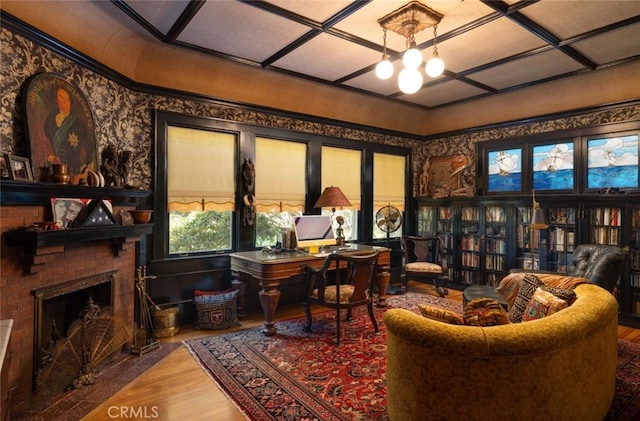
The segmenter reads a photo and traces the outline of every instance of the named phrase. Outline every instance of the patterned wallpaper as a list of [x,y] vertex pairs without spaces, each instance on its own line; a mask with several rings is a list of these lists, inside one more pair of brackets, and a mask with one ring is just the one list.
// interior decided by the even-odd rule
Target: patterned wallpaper
[[469,158],[469,166],[463,175],[463,185],[475,187],[475,143],[492,139],[502,139],[566,129],[592,126],[607,123],[640,120],[640,105],[624,106],[611,110],[589,113],[572,117],[520,124],[494,129],[482,129],[477,131],[424,142],[396,136],[391,136],[370,131],[272,114],[219,103],[190,100],[175,97],[145,94],[133,91],[2,27],[0,34],[0,62],[2,70],[0,77],[1,106],[0,125],[0,152],[27,156],[27,143],[23,126],[24,122],[21,88],[29,77],[40,72],[54,72],[62,75],[81,89],[94,109],[99,151],[113,142],[118,150],[128,149],[133,151],[129,183],[148,190],[152,189],[152,165],[153,143],[152,110],[156,109],[166,111],[227,120],[326,136],[407,147],[414,150],[414,187],[417,192],[420,168],[427,157],[436,157],[462,154]]

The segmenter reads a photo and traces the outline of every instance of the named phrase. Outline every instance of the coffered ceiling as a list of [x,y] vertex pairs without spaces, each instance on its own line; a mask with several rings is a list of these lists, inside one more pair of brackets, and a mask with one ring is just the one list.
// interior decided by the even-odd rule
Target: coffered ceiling
[[[437,28],[437,48],[446,66],[443,76],[432,78],[423,73],[424,85],[417,93],[409,95],[401,93],[397,84],[397,75],[402,66],[400,58],[406,47],[406,38],[390,30],[387,35],[387,49],[395,68],[394,77],[384,81],[375,77],[375,67],[382,57],[383,31],[377,20],[406,4],[408,0],[351,1],[347,0],[217,0],[195,1],[173,0],[114,0],[101,5],[101,10],[125,25],[142,28],[162,42],[273,72],[278,72],[429,109],[518,90],[556,80],[574,77],[640,60],[640,0],[592,0],[494,1],[462,0],[425,0],[421,2],[444,16]],[[434,28],[427,28],[414,36],[425,61],[433,54]]]

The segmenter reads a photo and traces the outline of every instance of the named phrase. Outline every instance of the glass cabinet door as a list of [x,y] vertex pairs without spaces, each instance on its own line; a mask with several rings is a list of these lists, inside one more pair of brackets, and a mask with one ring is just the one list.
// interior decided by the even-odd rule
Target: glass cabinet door
[[507,251],[506,240],[506,211],[504,207],[500,206],[489,206],[485,208],[485,233],[484,237],[485,241],[484,268],[484,277],[485,284],[496,286],[505,275],[506,267],[506,255]]
[[622,217],[621,208],[617,207],[595,207],[589,209],[589,235],[591,244],[599,244],[621,246],[621,221]]
[[481,235],[480,230],[479,207],[461,207],[460,243],[461,256],[460,273],[460,278],[459,282],[467,284],[480,284],[480,239]]
[[547,269],[556,272],[566,273],[568,264],[571,260],[575,246],[576,230],[576,212],[575,208],[570,208],[561,207],[557,208],[549,208],[547,211],[549,227],[548,232],[547,263]]
[[631,222],[629,255],[630,259],[630,270],[629,283],[631,302],[630,314],[636,316],[640,316],[640,207],[635,207],[631,209]]
[[434,235],[435,220],[436,206],[431,206],[419,205],[417,211],[417,236],[427,236]]
[[531,268],[531,254],[530,231],[529,227],[531,215],[531,207],[516,207],[516,266],[519,268]]
[[453,221],[454,217],[454,208],[446,206],[437,208],[436,234],[442,238],[446,252],[449,280],[454,279],[454,258],[455,254],[454,245],[454,232],[453,234],[454,225]]

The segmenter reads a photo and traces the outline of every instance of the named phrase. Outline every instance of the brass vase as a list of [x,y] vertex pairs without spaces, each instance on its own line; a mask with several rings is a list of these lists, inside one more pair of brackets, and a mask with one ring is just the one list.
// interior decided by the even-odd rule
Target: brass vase
[[52,170],[51,181],[58,184],[68,184],[70,180],[70,175],[68,171],[68,166],[65,164],[52,164]]

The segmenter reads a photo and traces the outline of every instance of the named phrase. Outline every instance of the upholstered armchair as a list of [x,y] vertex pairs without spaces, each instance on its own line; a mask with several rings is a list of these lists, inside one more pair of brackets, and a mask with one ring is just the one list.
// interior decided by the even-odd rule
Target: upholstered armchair
[[447,289],[448,277],[448,270],[446,254],[442,238],[438,236],[421,237],[419,236],[403,236],[401,241],[402,257],[402,270],[400,278],[402,283],[401,291],[404,295],[407,289],[407,281],[412,280],[422,282],[432,282],[438,294],[442,297],[449,293]]
[[[627,256],[626,251],[619,247],[610,245],[588,244],[581,244],[576,247],[574,251],[573,256],[567,267],[567,274],[568,276],[585,278],[597,285],[598,285],[614,294],[619,279],[622,273]],[[552,273],[547,271],[540,271],[525,269],[513,269],[509,272],[517,272]]]

